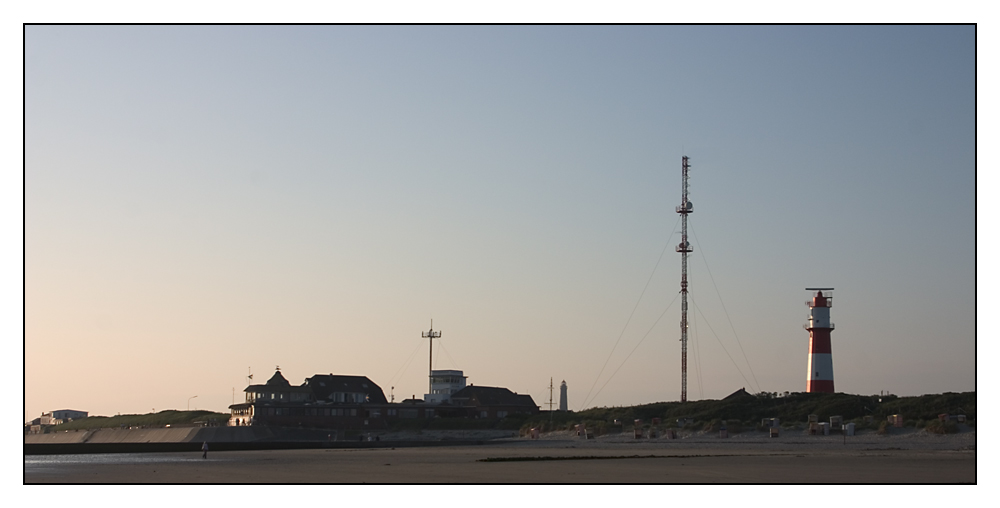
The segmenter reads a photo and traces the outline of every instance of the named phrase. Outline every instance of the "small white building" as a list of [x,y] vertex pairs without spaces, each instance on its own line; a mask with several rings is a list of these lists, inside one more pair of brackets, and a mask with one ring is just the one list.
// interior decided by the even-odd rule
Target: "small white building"
[[43,427],[58,425],[68,421],[87,417],[88,413],[84,411],[68,410],[56,410],[43,413],[40,417],[26,423],[25,427],[30,429],[30,433],[41,433]]
[[424,395],[424,402],[430,404],[440,404],[444,402],[449,402],[452,394],[466,387],[466,377],[461,370],[431,370],[431,393]]
[[88,417],[88,412],[75,410],[63,409],[65,410],[55,410],[51,412],[51,416],[56,419],[63,420],[63,421],[80,419]]

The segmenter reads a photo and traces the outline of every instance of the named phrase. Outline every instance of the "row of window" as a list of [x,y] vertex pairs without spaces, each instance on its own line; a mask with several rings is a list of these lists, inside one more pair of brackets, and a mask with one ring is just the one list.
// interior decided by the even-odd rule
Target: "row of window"
[[268,408],[267,413],[270,416],[357,416],[357,408],[352,408],[348,409],[344,408]]
[[329,399],[334,402],[360,403],[368,401],[368,397],[362,393],[351,393],[337,392],[330,395]]
[[[309,400],[309,395],[305,393],[295,392],[289,394],[278,392],[279,393],[257,392],[247,392],[246,401],[251,403],[260,400],[275,400],[279,401],[290,400],[293,402],[297,402]],[[369,398],[363,393],[348,393],[338,392],[330,395],[329,399],[334,402],[358,403],[367,402]]]
[[[417,418],[419,415],[419,409],[398,409],[398,416],[401,418]],[[425,409],[424,414],[425,418],[434,418],[434,409]],[[392,409],[394,410],[389,410],[389,416],[396,416],[396,410]]]

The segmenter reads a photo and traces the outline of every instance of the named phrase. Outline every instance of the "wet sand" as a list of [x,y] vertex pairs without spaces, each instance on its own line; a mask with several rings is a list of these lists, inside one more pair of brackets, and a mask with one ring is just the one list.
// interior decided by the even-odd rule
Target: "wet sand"
[[25,457],[25,483],[488,483],[952,483],[976,483],[975,432],[954,436],[867,436],[848,441],[832,437],[796,437],[774,440],[753,436],[725,440],[706,437],[680,440],[629,440],[621,436],[587,441],[556,435],[540,440],[508,439],[477,446],[383,449],[335,449],[210,452],[207,461],[198,453],[174,453],[107,456],[73,456]]

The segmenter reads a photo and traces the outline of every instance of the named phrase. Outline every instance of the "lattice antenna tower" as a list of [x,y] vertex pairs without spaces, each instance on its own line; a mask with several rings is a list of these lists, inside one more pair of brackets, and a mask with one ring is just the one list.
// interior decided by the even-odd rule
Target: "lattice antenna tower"
[[553,382],[553,378],[550,377],[550,400],[548,404],[549,406],[550,419],[550,423],[552,422],[553,416],[553,391],[554,387]]
[[687,301],[688,287],[688,280],[687,261],[689,253],[693,251],[687,237],[687,219],[689,214],[693,212],[693,205],[688,196],[689,157],[682,155],[682,204],[676,208],[676,212],[681,214],[681,243],[676,247],[676,251],[681,253],[681,317],[680,323],[681,333],[681,402],[687,402],[687,359],[688,305]]
[[433,331],[433,320],[431,320],[431,329],[427,332],[422,332],[422,338],[429,338],[429,385],[428,394],[433,394],[433,347],[432,349],[433,339],[441,337],[441,331]]

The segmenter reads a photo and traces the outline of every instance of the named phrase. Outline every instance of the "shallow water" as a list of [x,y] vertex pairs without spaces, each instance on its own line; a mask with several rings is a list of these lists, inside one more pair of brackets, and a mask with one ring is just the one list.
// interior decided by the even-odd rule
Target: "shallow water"
[[119,465],[148,464],[223,461],[219,458],[213,458],[210,451],[208,459],[203,459],[200,452],[192,452],[188,453],[134,453],[84,454],[24,455],[24,474],[58,474],[69,469],[75,469],[95,465]]

